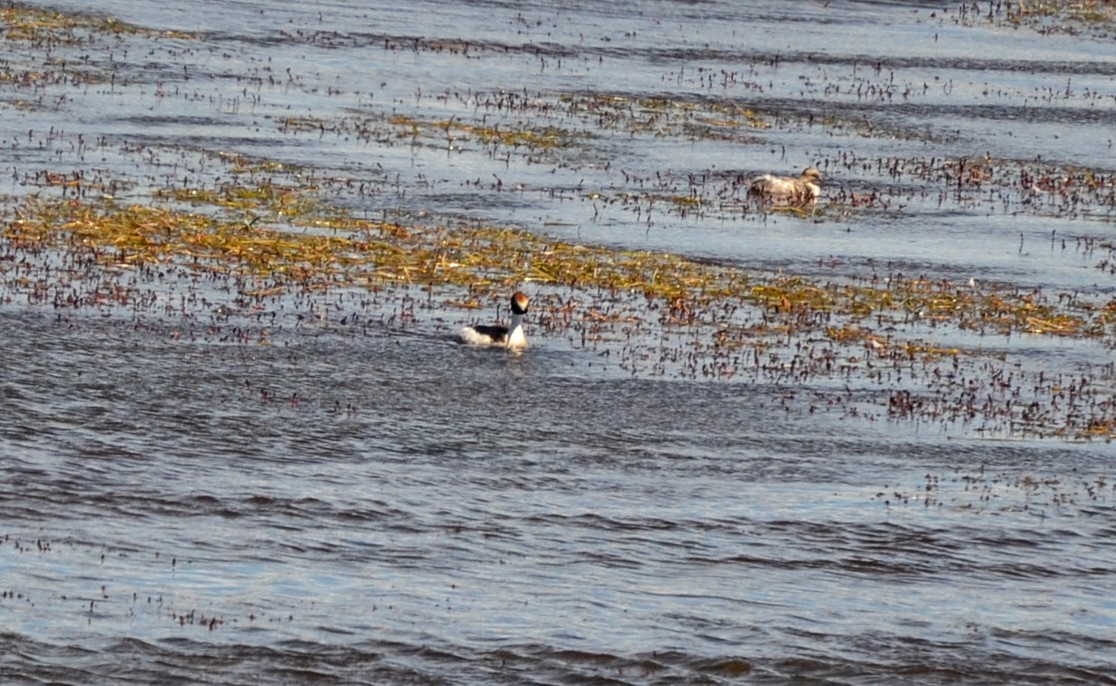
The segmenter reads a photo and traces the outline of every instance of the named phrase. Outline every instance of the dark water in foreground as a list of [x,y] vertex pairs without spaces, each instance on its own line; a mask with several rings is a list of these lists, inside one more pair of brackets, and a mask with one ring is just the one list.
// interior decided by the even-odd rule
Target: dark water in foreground
[[[817,683],[1116,684],[1116,487],[1109,444],[985,438],[961,427],[810,407],[833,400],[808,383],[706,382],[639,373],[611,355],[540,335],[524,356],[463,349],[445,335],[460,313],[425,314],[417,327],[339,323],[338,317],[288,319],[266,343],[242,342],[211,307],[164,318],[113,309],[56,313],[5,280],[0,318],[0,678],[2,684],[616,684]],[[1101,195],[1081,201],[1013,183],[942,195],[936,179],[889,174],[878,160],[991,155],[1008,166],[1071,161],[1111,173],[1112,40],[1040,34],[960,17],[952,6],[881,3],[627,3],[623,4],[467,3],[370,10],[338,2],[184,2],[172,7],[103,1],[92,8],[150,28],[198,31],[201,39],[128,37],[110,51],[54,46],[51,55],[119,74],[113,86],[1,82],[4,149],[13,194],[63,192],[30,182],[43,169],[127,180],[112,191],[138,202],[151,185],[226,173],[205,156],[230,151],[377,183],[378,192],[339,199],[371,215],[388,209],[541,226],[564,238],[716,257],[752,267],[810,271],[829,258],[857,271],[869,261],[942,275],[1110,293],[1112,279],[1078,251],[1053,249],[1049,236],[1110,236],[1113,211]],[[455,144],[289,128],[286,117],[484,114],[537,125],[547,114],[489,111],[460,93],[530,90],[651,97],[664,92],[736,98],[788,117],[773,131],[726,143],[664,129],[599,133],[593,145],[556,158],[453,148]],[[701,217],[593,201],[577,191],[685,193],[686,173],[792,169],[827,160],[831,194],[879,192],[908,208],[825,219],[736,215],[731,202]],[[1037,341],[1025,363],[1068,375],[1082,359],[1108,359],[1108,344]],[[33,63],[42,53],[13,47],[12,65]],[[468,56],[434,44],[461,40],[474,46]],[[813,112],[833,114],[836,126],[812,123]]]
[[844,422],[787,417],[773,388],[583,377],[559,354],[510,357],[465,350],[441,339],[324,335],[294,348],[249,349],[136,340],[134,332],[95,322],[70,331],[46,318],[5,317],[4,409],[5,491],[0,508],[7,529],[0,553],[5,683],[253,683],[613,683],[778,682],[791,677],[820,682],[1104,683],[1113,668],[1113,486],[1082,475],[1105,473],[1107,450],[1073,446],[928,441],[884,427],[863,427],[851,438]]

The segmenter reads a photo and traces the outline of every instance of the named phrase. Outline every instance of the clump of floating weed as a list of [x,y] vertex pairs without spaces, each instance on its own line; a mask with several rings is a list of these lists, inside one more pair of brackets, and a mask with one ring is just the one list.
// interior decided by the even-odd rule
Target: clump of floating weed
[[708,298],[732,293],[745,275],[737,271],[700,263],[669,254],[640,251],[620,251],[572,245],[542,237],[525,230],[462,223],[454,226],[407,226],[357,218],[316,198],[312,184],[280,183],[268,180],[243,184],[229,183],[213,189],[185,188],[159,192],[158,197],[197,206],[213,205],[231,226],[257,230],[270,221],[280,222],[292,232],[326,232],[339,240],[352,241],[352,250],[358,253],[373,246],[392,258],[376,264],[373,272],[400,282],[465,286],[478,291],[497,291],[524,280],[566,286],[640,292],[652,300]]
[[694,101],[668,97],[638,98],[623,95],[590,93],[561,95],[559,100],[570,113],[589,118],[599,127],[623,130],[631,134],[684,135],[697,139],[739,139],[739,129],[766,129],[772,125],[765,116],[736,104],[717,101]]
[[115,18],[62,12],[31,8],[16,7],[0,9],[0,20],[5,26],[2,36],[5,40],[32,43],[80,44],[92,40],[95,36],[110,34],[117,35],[128,34],[185,38],[191,36],[178,32],[158,32],[121,21]]
[[637,294],[663,307],[663,321],[675,324],[713,323],[725,303],[757,307],[771,331],[807,335],[871,320],[878,326],[900,326],[916,320],[927,325],[949,324],[963,330],[1006,335],[1017,333],[1094,338],[1112,333],[1113,308],[1076,299],[1053,298],[1040,291],[1022,292],[903,277],[825,282],[795,276],[766,276],[668,254],[573,245],[522,230],[461,223],[451,226],[414,226],[357,218],[318,197],[316,184],[290,169],[234,159],[241,180],[209,188],[179,188],[157,194],[182,209],[104,204],[29,202],[6,228],[5,239],[23,248],[37,244],[91,250],[100,262],[149,263],[184,260],[204,268],[305,286],[406,284],[462,286],[476,293],[499,292],[524,281]]
[[993,3],[987,12],[975,10],[976,4],[971,11],[967,5],[962,5],[960,20],[968,22],[970,14],[977,18],[986,18],[1011,25],[1032,27],[1042,33],[1065,33],[1076,34],[1084,32],[1106,37],[1116,26],[1116,7],[1108,0],[1018,0],[1014,2]]
[[284,193],[242,192],[227,187],[218,193],[181,191],[181,197],[220,208],[213,214],[139,205],[28,200],[4,226],[0,238],[10,249],[33,253],[54,249],[79,257],[71,262],[112,268],[172,264],[199,273],[235,276],[246,294],[290,288],[319,290],[345,286],[422,285],[451,285],[479,292],[504,290],[512,284],[531,281],[579,287],[638,292],[653,300],[694,302],[731,290],[725,272],[669,255],[644,252],[615,252],[548,241],[526,231],[469,225],[422,227],[356,219],[341,213],[290,213],[284,228],[269,228],[262,222],[245,222],[238,218],[245,210],[291,205]]
[[78,257],[74,263],[119,267],[173,264],[195,272],[248,278],[244,283],[267,283],[319,289],[347,281],[346,270],[355,264],[375,261],[378,251],[353,239],[285,232],[212,217],[207,215],[139,205],[119,206],[109,202],[98,205],[77,202],[52,202],[29,200],[5,226],[1,237],[14,248],[29,252],[56,249]]
[[330,120],[317,117],[288,117],[278,121],[279,129],[284,132],[345,133],[367,140],[410,139],[412,142],[451,147],[473,142],[483,146],[519,149],[532,153],[549,153],[576,147],[582,140],[591,137],[591,133],[552,126],[500,125],[472,122],[456,118],[438,119],[396,114],[391,116],[380,115]]
[[884,186],[872,188],[827,187],[827,215],[830,210],[867,212],[888,211],[899,213],[911,202],[923,202],[937,197],[939,207],[949,203],[965,208],[997,207],[1005,212],[1024,207],[1028,215],[1109,220],[1116,216],[1116,176],[1109,170],[1035,160],[1004,159],[989,156],[950,158],[924,157],[864,157],[848,152],[842,153],[839,164],[848,170],[871,170],[889,180]]
[[1087,303],[1078,304],[1061,298],[1052,299],[1040,290],[1025,292],[998,289],[982,290],[968,284],[912,278],[892,277],[883,285],[877,284],[867,287],[849,287],[857,294],[850,299],[861,302],[865,309],[879,312],[898,311],[917,320],[933,323],[951,323],[964,330],[1005,335],[1013,333],[1024,333],[1073,337],[1094,337],[1109,333],[1109,317]]
[[741,132],[768,128],[772,125],[766,116],[732,102],[688,100],[668,97],[644,98],[607,94],[563,94],[556,98],[499,92],[473,94],[467,103],[480,110],[494,112],[500,116],[529,115],[553,122],[566,122],[572,118],[584,122],[589,129],[578,129],[556,124],[527,124],[520,121],[495,123],[488,115],[473,120],[455,117],[450,119],[396,114],[361,115],[335,119],[307,116],[286,117],[277,121],[278,130],[289,133],[343,134],[384,143],[400,139],[422,144],[453,147],[470,142],[494,148],[516,149],[536,154],[553,154],[563,151],[583,149],[585,140],[595,137],[594,130],[617,130],[634,135],[683,136],[698,140],[759,141]]
[[232,210],[240,210],[244,212],[263,212],[274,217],[304,217],[316,213],[320,205],[319,201],[301,189],[292,186],[265,181],[250,185],[228,183],[212,189],[187,188],[157,191],[156,197],[196,205],[212,205]]
[[[833,332],[833,317],[849,323],[873,322],[878,326],[894,327],[917,321],[931,326],[949,324],[963,330],[1004,335],[1024,333],[1068,337],[1098,337],[1112,334],[1116,320],[1107,307],[1065,298],[1049,297],[1040,291],[979,290],[971,285],[896,276],[885,279],[874,279],[866,283],[820,283],[801,277],[781,277],[753,284],[744,296],[766,309],[792,330],[801,333],[824,327]],[[840,339],[848,333],[832,336]]]
[[1116,9],[1111,2],[1097,2],[1097,0],[1018,0],[1013,3],[1006,3],[1005,11],[1009,20],[1016,22],[1037,18],[1051,18],[1084,22],[1104,22],[1113,20],[1116,15]]
[[429,120],[413,116],[395,115],[389,119],[390,125],[395,129],[397,137],[426,138],[453,144],[465,140],[472,140],[484,145],[505,146],[524,149],[534,152],[544,152],[572,147],[579,139],[589,137],[588,133],[579,133],[553,126],[535,128],[476,124],[457,119],[439,120]]
[[5,40],[12,41],[41,43],[46,41],[66,43],[78,43],[77,32],[81,25],[75,16],[58,12],[28,8],[0,8],[0,19],[6,27],[2,34]]

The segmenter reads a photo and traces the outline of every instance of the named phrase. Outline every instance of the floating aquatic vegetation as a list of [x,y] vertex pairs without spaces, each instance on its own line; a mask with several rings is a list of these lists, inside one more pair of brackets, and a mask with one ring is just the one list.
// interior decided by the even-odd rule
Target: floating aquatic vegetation
[[121,21],[115,18],[62,12],[26,7],[0,8],[0,20],[5,26],[0,36],[3,40],[39,44],[62,44],[69,45],[86,43],[102,35],[123,35],[128,34],[157,37],[191,38],[190,34],[174,31],[156,31]]
[[503,145],[517,148],[522,147],[532,151],[547,151],[571,146],[578,138],[588,137],[585,133],[579,134],[556,127],[545,127],[536,129],[509,127],[489,126],[452,119],[429,121],[412,116],[394,115],[388,121],[395,128],[399,137],[419,138],[424,135],[437,137],[447,141],[452,145],[454,141],[462,139],[474,140],[482,144]]
[[[241,290],[256,293],[284,284],[305,289],[395,284],[464,287],[475,293],[498,293],[517,283],[532,282],[575,289],[635,293],[666,312],[661,321],[672,326],[715,325],[728,321],[716,313],[748,306],[761,314],[763,324],[735,330],[750,340],[760,335],[824,335],[840,343],[860,342],[853,327],[900,328],[911,322],[994,335],[1028,334],[1067,337],[1096,337],[1113,335],[1112,303],[1031,291],[894,276],[823,282],[798,276],[767,275],[650,251],[624,251],[569,244],[519,229],[470,224],[423,226],[356,218],[315,196],[311,186],[261,181],[254,184],[227,183],[216,188],[163,191],[157,197],[174,204],[187,204],[195,210],[139,205],[121,206],[109,199],[97,202],[28,200],[7,223],[2,237],[9,250],[37,252],[51,247],[81,253],[102,266],[175,264],[196,270],[225,273],[246,279]],[[887,344],[888,349],[937,355],[960,348],[899,341]],[[731,346],[731,328],[717,332],[720,346]]]
[[522,123],[490,124],[468,121],[456,118],[440,119],[398,114],[390,115],[359,115],[331,121],[311,116],[286,117],[278,121],[278,130],[288,133],[316,132],[354,135],[363,140],[386,143],[398,140],[448,149],[457,149],[466,144],[472,143],[488,148],[519,150],[531,155],[544,155],[575,148],[584,140],[591,137],[591,133],[555,126],[535,126]]
[[766,129],[772,126],[769,118],[753,110],[727,100],[700,99],[662,96],[652,98],[600,93],[573,93],[561,95],[557,100],[571,114],[579,114],[591,119],[598,127],[624,130],[630,134],[679,135],[698,139],[741,140],[740,129]]
[[872,173],[887,181],[868,188],[848,186],[829,188],[827,194],[830,204],[867,210],[901,211],[916,205],[970,209],[976,208],[1000,214],[1023,214],[1075,219],[1110,219],[1116,216],[1116,177],[1109,171],[1036,160],[999,159],[988,156],[968,158],[904,157],[866,158],[847,151],[829,162],[826,169],[835,168],[853,174]]
[[1047,33],[1110,32],[1114,27],[1113,22],[1116,21],[1116,9],[1111,2],[1092,0],[1018,0],[1014,2],[1004,3],[1002,7],[1004,20],[1012,24],[1028,25]]
[[[697,140],[720,140],[755,143],[761,140],[746,131],[771,128],[772,124],[767,116],[728,100],[662,97],[644,98],[598,93],[533,94],[469,92],[452,94],[460,103],[481,113],[474,117],[423,117],[415,114],[381,113],[360,114],[333,120],[312,116],[291,116],[276,120],[278,128],[285,133],[350,134],[367,141],[388,142],[399,139],[452,148],[466,142],[524,150],[529,153],[554,153],[565,150],[586,151],[587,143],[605,131],[622,131],[630,135],[681,136]],[[569,127],[570,120],[582,122],[582,128]]]
[[992,2],[985,8],[976,3],[963,3],[954,10],[941,13],[960,25],[971,25],[988,22],[1003,26],[1027,28],[1042,34],[1086,34],[1101,38],[1109,37],[1116,28],[1116,8],[1108,0],[1017,0],[1009,2]]
[[35,98],[9,99],[9,105],[22,110],[43,110],[57,107],[59,101],[48,102],[44,100],[44,87],[114,82],[116,77],[111,59],[103,61],[85,55],[80,59],[66,58],[57,48],[87,48],[92,45],[116,42],[125,37],[193,39],[191,35],[177,31],[157,31],[120,21],[116,18],[23,7],[0,7],[0,44],[6,44],[29,59],[4,60],[0,67],[0,84],[36,91]]

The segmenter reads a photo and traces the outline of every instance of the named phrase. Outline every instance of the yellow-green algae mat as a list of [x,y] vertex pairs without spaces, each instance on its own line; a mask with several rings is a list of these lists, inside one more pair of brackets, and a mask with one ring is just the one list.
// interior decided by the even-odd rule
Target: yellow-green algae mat
[[[599,323],[612,317],[617,325],[636,321],[700,335],[704,352],[724,357],[748,349],[755,358],[792,340],[827,342],[855,364],[865,357],[902,362],[975,358],[989,353],[917,339],[909,332],[927,327],[989,334],[1079,338],[1110,338],[1116,318],[1116,299],[1101,304],[1034,291],[897,277],[828,281],[702,262],[671,254],[574,245],[520,229],[467,223],[425,225],[359,218],[325,200],[314,182],[281,165],[241,163],[233,182],[207,188],[182,188],[158,192],[148,203],[127,204],[62,178],[59,182],[72,199],[29,198],[9,204],[0,235],[0,275],[7,284],[37,277],[20,274],[15,254],[61,253],[57,276],[72,281],[156,268],[227,278],[241,297],[263,300],[292,293],[325,292],[336,289],[439,288],[456,295],[444,304],[464,308],[486,306],[527,282],[539,284],[538,291],[575,291],[586,304],[562,320]],[[1054,429],[1053,434],[1109,438],[1116,432],[1116,422],[1102,418],[1071,430]],[[125,304],[139,293],[123,286],[112,291],[114,303]],[[630,304],[621,317],[607,304],[620,298]],[[900,396],[899,416],[907,413],[905,396]]]
[[0,21],[3,25],[3,38],[10,41],[19,41],[35,43],[46,42],[69,44],[79,43],[96,34],[129,34],[151,36],[190,38],[189,34],[173,31],[155,31],[121,21],[113,17],[105,17],[76,13],[67,13],[28,7],[0,7]]
[[[255,288],[320,290],[340,286],[458,286],[478,295],[500,294],[523,282],[632,292],[679,312],[678,321],[708,322],[701,314],[724,301],[758,305],[774,316],[767,318],[776,334],[801,333],[816,325],[840,342],[851,338],[863,321],[896,325],[916,315],[920,320],[954,324],[962,329],[999,334],[1023,333],[1094,338],[1114,333],[1116,298],[1102,304],[1026,291],[899,277],[865,279],[855,282],[820,281],[799,276],[753,272],[664,253],[614,250],[569,244],[522,230],[463,223],[429,226],[358,218],[316,197],[313,188],[267,182],[160,192],[152,204],[120,204],[113,200],[26,200],[11,210],[2,230],[5,242],[18,249],[57,248],[87,254],[103,265],[148,265],[168,263],[195,270],[246,277]],[[216,212],[190,211],[189,206],[217,208]],[[804,316],[819,313],[836,316],[823,318]]]

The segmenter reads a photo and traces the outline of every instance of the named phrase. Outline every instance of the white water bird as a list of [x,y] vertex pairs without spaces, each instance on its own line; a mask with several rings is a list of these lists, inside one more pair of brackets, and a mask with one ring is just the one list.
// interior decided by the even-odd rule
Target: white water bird
[[512,349],[522,349],[528,345],[524,332],[522,321],[528,309],[529,299],[523,292],[515,292],[511,298],[511,321],[509,326],[495,325],[477,325],[464,327],[459,333],[458,338],[462,343],[479,346],[502,347]]
[[798,178],[765,174],[751,179],[749,187],[749,194],[767,204],[775,206],[792,206],[803,207],[815,204],[821,192],[820,183],[823,175],[817,168],[810,167],[805,169]]

